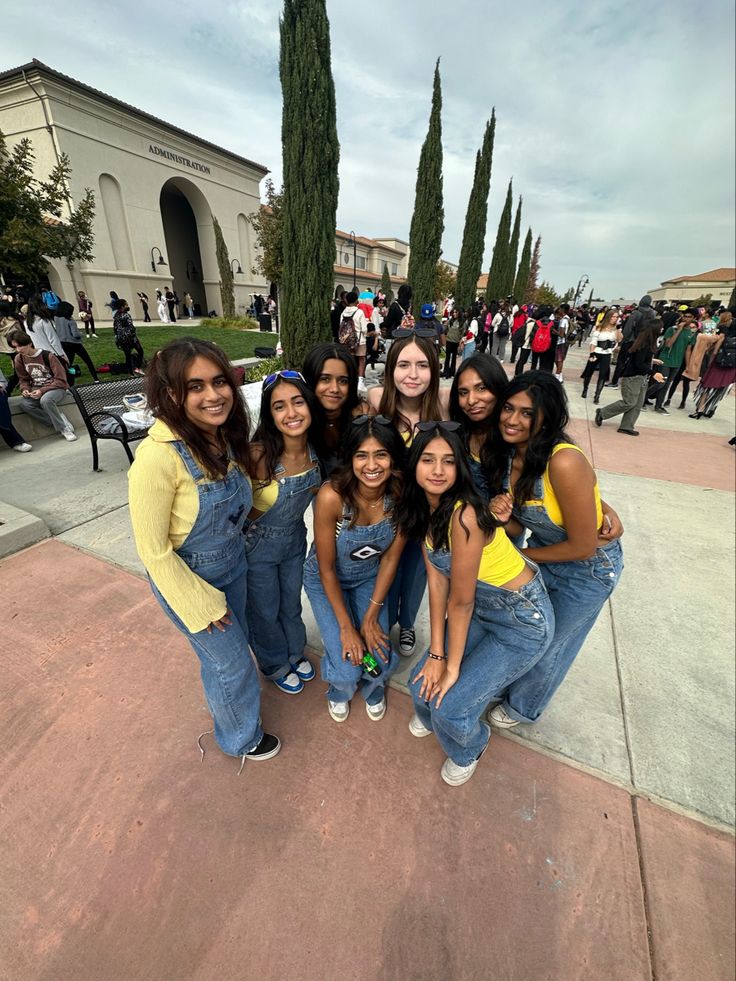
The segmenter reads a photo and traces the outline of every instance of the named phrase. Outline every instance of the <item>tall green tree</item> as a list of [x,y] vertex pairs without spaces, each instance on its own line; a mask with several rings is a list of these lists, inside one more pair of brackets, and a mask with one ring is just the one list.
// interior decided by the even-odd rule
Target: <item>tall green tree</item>
[[434,75],[432,104],[427,135],[421,151],[417,174],[415,202],[410,231],[410,253],[408,269],[408,280],[412,287],[413,311],[418,311],[423,303],[433,302],[436,269],[441,253],[441,243],[444,225],[442,163],[441,117],[442,99],[438,58]]
[[505,291],[502,295],[507,296],[513,293],[515,279],[517,268],[517,261],[520,237],[520,230],[522,206],[523,199],[520,195],[517,207],[513,229],[510,240],[507,261],[505,283]]
[[486,292],[486,301],[489,302],[506,296],[507,272],[511,227],[512,201],[512,181],[510,181],[504,206],[499,222],[495,244],[490,267]]
[[333,285],[336,216],[339,186],[338,171],[339,153],[334,82],[332,78],[329,22],[324,0],[285,0],[280,26],[280,74],[283,98],[282,121],[283,173],[283,268],[281,296],[281,336],[285,363],[291,367],[300,367],[307,350],[317,341],[331,338],[329,311]]
[[270,177],[265,184],[266,202],[258,211],[250,215],[247,220],[255,232],[257,253],[252,269],[253,274],[262,276],[270,283],[281,283],[283,272],[283,236],[282,217],[283,191],[277,192]]
[[456,278],[456,274],[452,267],[440,260],[437,264],[436,269],[433,293],[434,297],[442,300],[455,295],[457,282]]
[[215,238],[216,256],[219,274],[222,311],[223,317],[235,317],[234,277],[229,254],[218,219],[213,213],[212,217]]
[[529,227],[525,240],[517,272],[515,277],[513,289],[513,294],[519,304],[524,302],[531,264],[532,238],[532,231]]
[[18,277],[27,285],[34,285],[48,273],[47,258],[64,258],[70,268],[76,260],[93,260],[95,198],[88,187],[75,207],[71,201],[70,190],[71,167],[68,157],[63,153],[46,180],[38,180],[34,175],[34,154],[31,141],[25,137],[8,152],[4,135],[0,130],[0,271],[7,277]]
[[736,310],[736,287],[732,291],[728,304],[727,309],[732,311]]
[[478,279],[481,273],[487,223],[487,209],[492,167],[492,159],[496,120],[494,108],[491,118],[486,125],[482,146],[477,152],[474,177],[466,213],[464,230],[457,274],[457,282],[455,299],[459,308],[467,308],[476,299]]
[[540,263],[541,241],[541,234],[536,240],[533,248],[530,266],[530,270],[525,293],[523,298],[525,303],[536,301]]
[[393,294],[391,281],[387,264],[384,263],[380,287],[386,298],[387,306],[393,301]]

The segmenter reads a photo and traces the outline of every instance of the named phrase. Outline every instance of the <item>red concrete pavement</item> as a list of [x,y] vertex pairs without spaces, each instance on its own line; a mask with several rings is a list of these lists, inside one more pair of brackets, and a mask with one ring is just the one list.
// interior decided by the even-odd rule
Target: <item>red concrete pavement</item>
[[[322,682],[314,680],[297,699],[268,688],[264,695],[264,722],[284,739],[281,756],[238,773],[238,762],[211,748],[200,765],[195,736],[209,726],[193,653],[157,608],[144,582],[54,540],[0,562],[4,610],[1,729],[2,739],[0,833],[5,844],[0,881],[1,977],[15,979],[239,978],[250,979],[482,979],[570,981],[609,978],[644,981],[652,976],[632,798],[624,791],[497,736],[471,781],[462,788],[447,788],[438,777],[443,755],[433,738],[417,740],[408,733],[409,700],[393,691],[385,720],[373,724],[357,703],[347,723],[337,726],[326,714]],[[654,949],[662,936],[668,964],[686,963],[687,934],[658,925],[675,922],[679,908],[654,888],[661,865],[655,863],[649,897]],[[712,882],[711,903],[725,908],[730,883],[710,865],[724,862],[723,842],[696,835],[698,848],[689,867]],[[718,978],[724,951],[702,945],[699,977]],[[673,816],[650,806],[645,816],[651,841]]]

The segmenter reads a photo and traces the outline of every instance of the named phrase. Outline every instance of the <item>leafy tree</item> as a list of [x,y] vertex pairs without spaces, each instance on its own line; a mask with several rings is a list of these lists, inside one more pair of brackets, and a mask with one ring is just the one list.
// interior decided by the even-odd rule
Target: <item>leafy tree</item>
[[514,225],[510,240],[507,261],[506,272],[503,296],[507,296],[513,293],[514,284],[517,267],[517,261],[520,236],[520,229],[522,205],[523,198],[520,196],[516,212]]
[[467,308],[476,298],[477,283],[481,273],[487,223],[487,208],[492,166],[492,159],[496,120],[494,108],[491,118],[486,125],[482,147],[477,151],[474,177],[466,213],[464,230],[457,275],[457,284],[455,298],[460,308]]
[[391,281],[387,264],[384,263],[380,287],[386,297],[387,305],[389,305],[393,300],[393,294]]
[[529,227],[525,240],[512,292],[518,303],[521,303],[526,294],[526,289],[529,278],[531,263],[532,237],[532,231]]
[[47,258],[64,258],[70,268],[76,260],[93,260],[95,198],[88,187],[75,209],[71,201],[69,188],[71,173],[69,158],[63,153],[46,181],[37,180],[33,173],[35,157],[30,139],[24,138],[9,152],[3,134],[0,130],[0,268],[5,274],[19,277],[27,284],[34,285],[47,274]]
[[564,299],[557,293],[552,285],[544,280],[537,288],[534,302],[540,305],[550,305],[556,308]]
[[508,258],[511,230],[512,194],[512,181],[510,181],[508,188],[505,204],[500,217],[496,240],[490,267],[486,292],[486,298],[487,302],[504,297],[508,294],[507,283],[507,274]]
[[330,33],[325,0],[285,0],[280,26],[280,74],[283,98],[282,120],[283,175],[284,183],[282,213],[283,237],[283,270],[281,282],[281,336],[286,366],[300,367],[307,350],[317,341],[331,338],[329,310],[333,286],[336,215],[339,185],[338,173],[339,151],[334,83],[331,68]]
[[261,276],[270,283],[281,283],[283,271],[283,190],[277,192],[270,177],[265,183],[266,202],[258,211],[250,215],[247,220],[255,232],[257,253],[252,269],[253,274]]
[[442,165],[441,117],[442,99],[438,58],[434,75],[432,104],[427,135],[421,151],[417,174],[415,202],[410,231],[410,252],[408,272],[408,280],[413,290],[413,310],[418,310],[422,304],[433,301],[436,267],[441,255],[441,243],[444,226]]
[[442,261],[438,261],[436,268],[433,293],[434,299],[446,299],[450,294],[454,296],[457,284],[456,274],[450,265]]
[[222,307],[222,313],[224,317],[235,317],[234,277],[228,250],[222,234],[221,227],[217,218],[212,215],[215,238],[216,252],[220,282],[220,291]]
[[536,295],[540,264],[541,240],[541,235],[536,239],[532,253],[529,275],[527,281],[526,289],[522,300],[527,303],[536,301]]
[[697,298],[689,302],[690,307],[709,307],[711,303],[712,299],[712,294],[708,293],[709,294],[702,294]]

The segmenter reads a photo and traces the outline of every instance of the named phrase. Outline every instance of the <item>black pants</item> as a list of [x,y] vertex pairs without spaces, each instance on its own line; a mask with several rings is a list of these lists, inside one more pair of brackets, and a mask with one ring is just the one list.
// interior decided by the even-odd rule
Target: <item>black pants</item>
[[[137,336],[129,346],[121,348],[125,358],[126,371],[129,375],[134,373],[134,368],[138,367],[143,368],[145,364],[144,353],[142,346]],[[135,350],[137,356],[135,360],[133,359],[132,352]]]
[[611,353],[597,354],[594,361],[588,361],[581,376],[583,380],[583,394],[587,394],[588,388],[593,375],[598,370],[598,378],[596,386],[595,397],[599,398],[602,390],[608,380],[610,372]]
[[532,352],[532,370],[537,370],[546,371],[551,373],[554,371],[555,351],[555,346],[552,344],[548,350],[540,353]]
[[141,300],[144,316],[144,322],[151,322],[151,318],[149,314],[149,306],[147,302]]
[[662,408],[667,394],[668,385],[677,373],[678,368],[671,366],[661,365],[658,370],[664,375],[664,383],[651,382],[646,395],[645,404],[648,404],[652,398],[656,395],[656,408]]
[[520,375],[523,371],[527,361],[532,353],[529,348],[522,348],[518,361],[516,364],[515,373],[516,376]]
[[175,309],[175,302],[167,300],[167,304],[169,312],[169,316],[170,322],[174,323],[176,322]]
[[523,340],[523,336],[518,336],[520,331],[517,331],[512,334],[511,341],[511,356],[510,363],[514,363],[516,359]]
[[679,368],[671,374],[668,379],[669,387],[666,398],[666,402],[670,402],[672,399],[679,383],[682,381],[683,386],[681,400],[683,406],[689,396],[691,383],[690,379],[682,377],[685,369],[685,362],[683,361]]
[[83,344],[76,342],[62,342],[62,347],[66,355],[70,366],[73,364],[77,353],[87,366],[94,381],[99,381],[97,372],[88,352]]
[[454,377],[456,370],[456,359],[459,346],[459,342],[453,342],[447,341],[445,347],[445,358],[444,377],[449,378]]
[[478,343],[478,350],[482,353],[486,351],[488,347],[489,342],[490,332],[483,329],[480,334],[480,337]]

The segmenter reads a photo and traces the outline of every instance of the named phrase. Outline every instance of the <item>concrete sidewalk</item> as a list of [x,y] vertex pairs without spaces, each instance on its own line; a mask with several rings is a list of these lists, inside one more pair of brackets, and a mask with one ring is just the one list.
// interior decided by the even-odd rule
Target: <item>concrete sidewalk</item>
[[[102,473],[92,474],[89,441],[41,440],[30,455],[0,455],[0,499],[44,520],[54,539],[0,562],[5,603],[2,798],[0,825],[13,846],[0,887],[0,935],[7,938],[4,977],[210,978],[215,971],[250,978],[622,978],[732,978],[733,970],[734,671],[733,576],[734,399],[726,400],[713,420],[696,422],[683,413],[641,415],[638,441],[589,425],[594,406],[579,399],[575,351],[566,374],[575,435],[597,466],[604,496],[624,518],[626,570],[612,601],[541,723],[494,739],[472,782],[450,790],[438,778],[442,756],[434,740],[414,740],[407,731],[410,702],[396,690],[384,722],[374,725],[357,706],[347,724],[337,727],[327,716],[319,680],[296,700],[266,688],[263,717],[285,740],[281,756],[236,778],[232,763],[212,748],[201,766],[194,739],[208,724],[193,655],[155,607],[133,548],[125,503],[127,460],[117,444],[101,445]],[[307,615],[311,644],[320,642]]]

